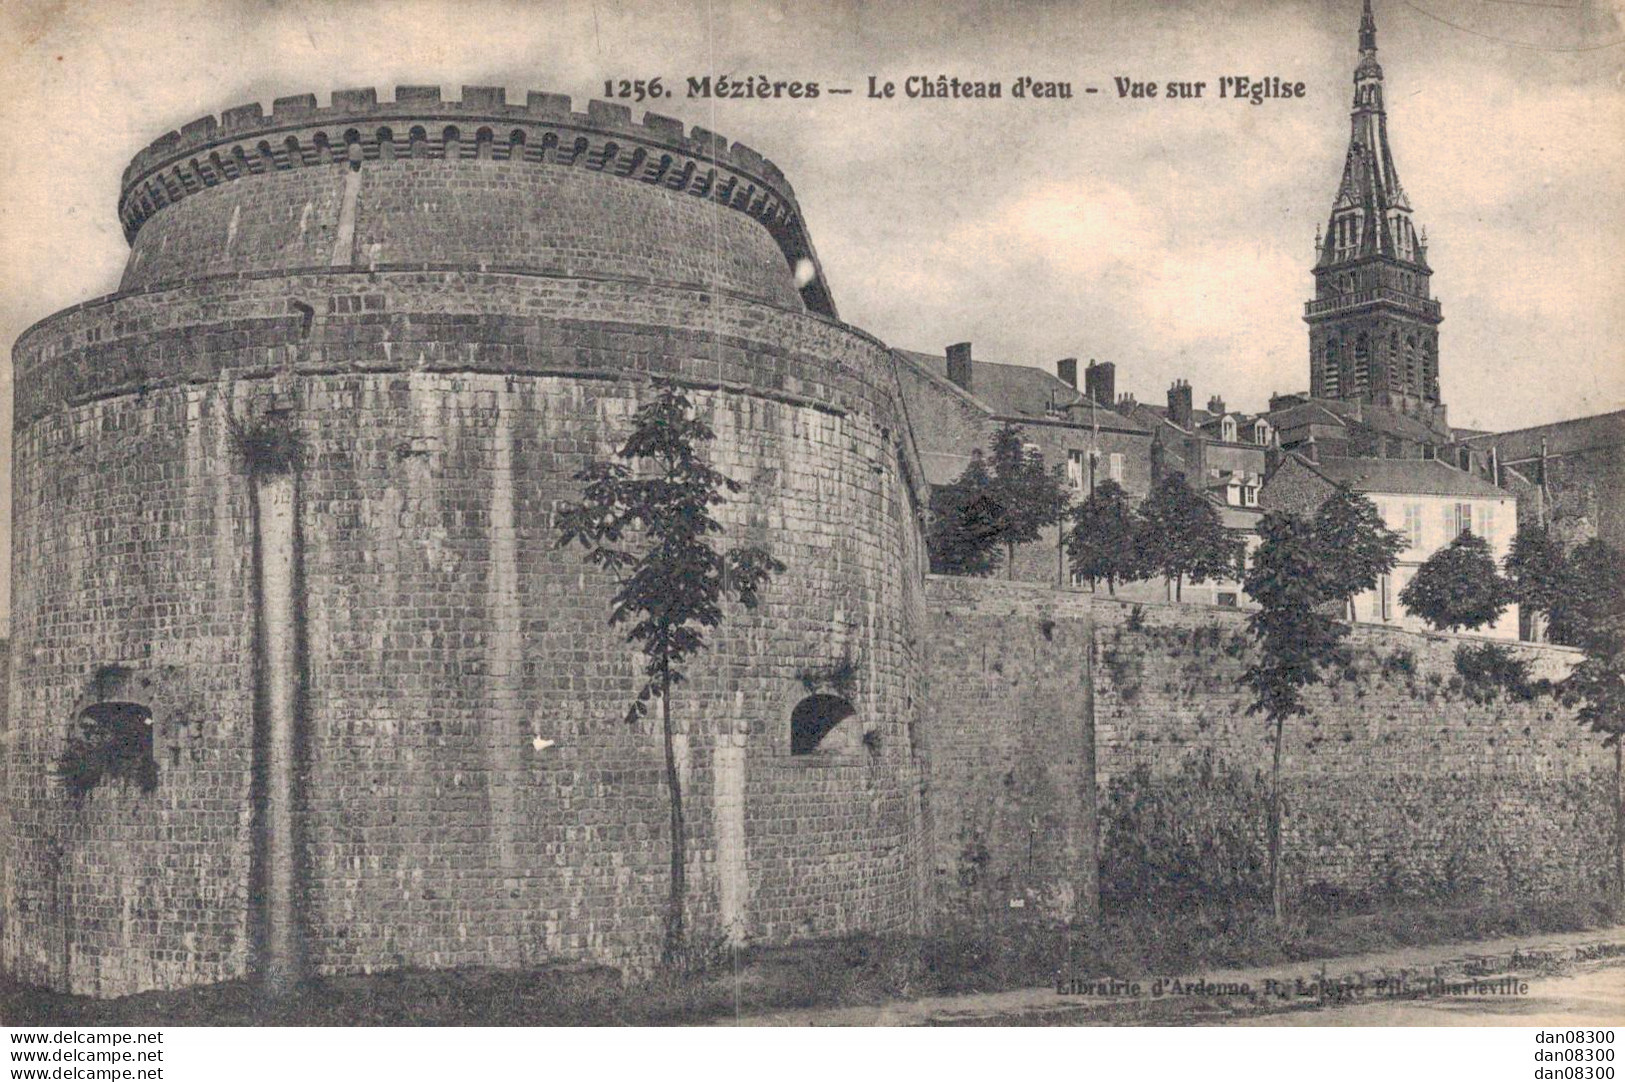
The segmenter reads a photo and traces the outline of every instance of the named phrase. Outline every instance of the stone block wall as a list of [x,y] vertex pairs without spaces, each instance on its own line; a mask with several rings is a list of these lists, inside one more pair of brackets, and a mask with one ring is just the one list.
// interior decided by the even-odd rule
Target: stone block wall
[[[622,721],[642,660],[605,621],[611,586],[574,551],[556,551],[550,516],[576,470],[614,447],[643,391],[637,384],[471,374],[312,376],[282,390],[307,452],[299,474],[307,673],[304,914],[313,964],[335,974],[397,965],[524,964],[552,956],[585,957],[641,969],[656,948],[667,879],[666,801],[658,729]],[[40,454],[64,428],[43,419],[18,448],[29,503],[18,504],[19,632],[31,644],[22,725],[8,751],[7,967],[25,978],[105,995],[233,977],[247,968],[254,650],[246,482],[235,474],[224,416],[266,388],[240,381],[104,400],[70,414],[99,439],[69,458]],[[909,508],[877,428],[850,415],[727,394],[697,394],[700,411],[718,432],[714,464],[747,486],[721,513],[731,540],[764,543],[790,567],[752,614],[733,610],[675,699],[688,811],[694,938],[775,942],[858,930],[908,932],[919,928],[919,765],[911,716],[920,695],[902,581]],[[101,786],[75,807],[55,780],[56,763],[97,668],[111,663],[164,675],[185,708],[155,712],[159,788],[147,794],[124,782]],[[791,757],[788,719],[798,701],[837,672],[867,739],[815,756]]]
[[[106,996],[247,974],[291,849],[297,921],[312,968],[333,974],[405,965],[523,965],[560,955],[645,970],[658,953],[668,874],[667,801],[658,722],[626,723],[644,659],[607,620],[615,583],[555,540],[555,511],[580,493],[577,471],[619,447],[654,378],[681,383],[716,436],[708,459],[743,488],[718,509],[727,544],[760,543],[788,566],[752,612],[730,611],[673,702],[687,812],[691,936],[698,946],[919,929],[923,921],[918,474],[886,349],[836,320],[822,281],[797,291],[791,265],[817,266],[782,175],[752,151],[654,117],[635,128],[620,108],[573,115],[548,98],[509,108],[496,92],[433,110],[511,116],[516,127],[497,155],[482,129],[419,138],[411,101],[380,107],[391,123],[350,138],[349,117],[376,112],[367,96],[337,95],[331,111],[279,102],[302,132],[261,148],[258,109],[161,139],[132,166],[120,211],[134,246],[122,293],[64,311],[32,328],[17,343],[15,620],[19,688],[0,775],[3,966],[24,980]],[[298,441],[287,539],[292,616],[270,661],[258,504],[232,428],[272,418]],[[56,776],[87,709],[146,710],[156,787],[110,778],[75,802]],[[841,695],[852,713],[814,754],[792,755],[791,715],[805,697]],[[292,759],[292,842],[268,856],[268,774]]]
[[[1612,755],[1548,694],[1521,702],[1501,692],[1493,701],[1476,701],[1455,674],[1454,651],[1472,638],[1424,634],[1360,625],[1351,634],[1353,668],[1308,691],[1309,715],[1287,721],[1283,767],[1287,808],[1285,843],[1290,878],[1298,889],[1348,894],[1483,892],[1527,897],[1596,891],[1603,885],[1611,826],[1608,797],[1612,782]],[[1173,776],[1184,759],[1210,749],[1222,764],[1241,771],[1269,771],[1271,731],[1263,717],[1245,714],[1251,696],[1236,681],[1254,656],[1243,613],[1187,606],[1122,603],[1095,599],[1095,715],[1100,789],[1144,763],[1156,778]],[[1560,679],[1578,656],[1571,650],[1523,644],[1510,647],[1530,662],[1534,678]]]
[[772,237],[745,214],[720,214],[707,202],[659,187],[625,182],[608,184],[597,174],[518,161],[405,160],[366,162],[355,173],[337,164],[247,177],[203,191],[157,212],[137,234],[122,288],[129,290],[222,274],[324,267],[424,265],[501,268],[549,275],[614,277],[701,284],[750,294],[796,310],[802,305]]
[[929,808],[933,914],[943,923],[1022,920],[1087,921],[1093,912],[1095,892],[1094,756],[1088,659],[1092,632],[1090,595],[1019,582],[931,576],[926,581],[928,706],[923,717],[929,740]]

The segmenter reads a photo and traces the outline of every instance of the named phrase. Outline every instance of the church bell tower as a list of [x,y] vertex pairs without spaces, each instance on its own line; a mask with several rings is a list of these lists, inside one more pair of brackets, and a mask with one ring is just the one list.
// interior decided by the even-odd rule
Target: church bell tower
[[1306,304],[1305,319],[1310,328],[1311,396],[1380,405],[1421,417],[1439,426],[1445,422],[1438,377],[1438,326],[1442,319],[1439,303],[1431,298],[1426,235],[1415,230],[1411,206],[1395,170],[1387,138],[1382,69],[1377,60],[1376,28],[1370,0],[1365,0],[1360,30],[1360,59],[1355,71],[1350,140],[1342,177],[1324,236],[1316,234],[1315,297]]

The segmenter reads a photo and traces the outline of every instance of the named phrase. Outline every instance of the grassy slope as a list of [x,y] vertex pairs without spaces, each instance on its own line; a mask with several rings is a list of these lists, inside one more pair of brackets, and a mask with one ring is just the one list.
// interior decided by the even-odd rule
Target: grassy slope
[[1016,926],[998,935],[947,934],[923,941],[859,937],[723,956],[692,978],[623,983],[615,970],[579,964],[526,970],[408,970],[317,980],[285,1002],[263,1002],[248,981],[102,1000],[46,992],[0,978],[0,1022],[12,1025],[569,1025],[694,1024],[744,1013],[805,1007],[866,1005],[919,995],[987,991],[1052,984],[1059,977],[1189,974],[1205,969],[1323,958],[1405,946],[1586,929],[1613,923],[1619,916],[1601,903],[1492,904],[1392,906],[1370,913],[1311,915],[1280,937],[1262,913],[1127,914],[1106,917],[1098,937],[1033,925]]

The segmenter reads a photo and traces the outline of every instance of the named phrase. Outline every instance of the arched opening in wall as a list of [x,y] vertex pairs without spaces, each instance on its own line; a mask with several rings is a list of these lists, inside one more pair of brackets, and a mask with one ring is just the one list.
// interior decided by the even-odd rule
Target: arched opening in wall
[[855,715],[855,709],[847,699],[838,695],[814,694],[802,699],[791,713],[791,755],[806,755],[818,750],[828,736],[845,720]]
[[459,129],[454,126],[447,126],[442,132],[442,157],[447,160],[455,160],[461,158],[461,138]]
[[316,156],[316,164],[328,164],[334,160],[331,142],[326,132],[318,131],[313,139]]
[[477,128],[475,139],[476,145],[476,152],[475,156],[477,160],[491,160],[493,155],[494,132],[489,126]]
[[524,161],[526,142],[526,132],[522,129],[513,129],[510,133],[508,141],[509,145],[508,156],[511,161]]
[[428,158],[426,129],[421,126],[415,126],[410,129],[409,138],[410,158]]
[[284,140],[284,146],[289,164],[293,166],[303,165],[304,161],[302,150],[297,137],[290,135]]
[[122,700],[110,700],[91,704],[80,711],[58,764],[58,777],[71,796],[78,799],[100,784],[121,780],[136,784],[143,793],[156,789],[158,777],[152,711],[143,704]]
[[387,127],[382,127],[377,130],[375,137],[378,147],[379,160],[392,161],[395,157],[394,135],[391,129]]

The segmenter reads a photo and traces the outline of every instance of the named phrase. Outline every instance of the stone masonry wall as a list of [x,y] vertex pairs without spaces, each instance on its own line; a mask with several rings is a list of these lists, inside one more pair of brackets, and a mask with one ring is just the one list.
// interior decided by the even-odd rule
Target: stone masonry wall
[[[419,373],[310,377],[282,388],[307,450],[300,474],[304,612],[308,642],[305,917],[313,962],[324,973],[407,965],[522,965],[550,956],[587,957],[640,969],[656,947],[666,883],[666,804],[657,729],[622,722],[640,658],[605,621],[610,587],[577,553],[556,551],[550,517],[576,469],[614,447],[643,391],[634,382]],[[100,401],[35,423],[18,446],[18,637],[29,644],[20,725],[9,748],[6,967],[26,979],[103,995],[222,979],[246,972],[253,649],[246,481],[236,474],[223,417],[269,388],[220,382]],[[688,809],[694,937],[772,942],[851,931],[910,931],[918,928],[919,787],[912,712],[919,696],[902,580],[910,511],[885,446],[877,426],[854,416],[732,394],[696,395],[718,436],[714,463],[747,486],[721,513],[733,539],[765,544],[790,567],[755,613],[732,612],[676,701]],[[75,808],[53,776],[66,733],[100,667],[113,664],[152,674],[176,708],[155,711],[159,785],[153,793],[106,783]],[[869,739],[811,758],[790,756],[788,720],[795,703],[845,665],[844,688]],[[96,436],[70,457],[73,431]]]
[[[1522,896],[1596,890],[1606,872],[1612,756],[1550,696],[1475,702],[1454,674],[1456,646],[1477,640],[1360,625],[1352,633],[1353,669],[1308,692],[1309,715],[1288,721],[1283,766],[1287,807],[1285,842],[1290,880],[1296,888],[1347,894],[1422,893],[1463,890]],[[1270,769],[1270,730],[1264,718],[1245,714],[1250,695],[1236,681],[1254,656],[1243,613],[1184,606],[1134,605],[1096,598],[1095,715],[1100,789],[1143,762],[1155,776],[1170,777],[1185,758],[1211,748],[1223,765],[1246,772]],[[1512,649],[1532,662],[1532,676],[1556,679],[1565,674],[1577,655],[1559,648],[1519,645]]]
[[[667,879],[667,805],[657,727],[624,723],[642,659],[606,621],[614,584],[554,538],[554,513],[589,460],[612,454],[656,377],[681,382],[717,435],[709,457],[744,489],[719,510],[730,543],[762,543],[789,566],[753,613],[730,612],[673,703],[687,814],[692,937],[699,946],[918,929],[923,919],[918,474],[885,348],[835,321],[822,283],[796,291],[789,265],[811,253],[782,177],[752,152],[653,118],[622,141],[623,109],[567,113],[535,147],[491,161],[483,143],[442,139],[429,159],[369,141],[362,161],[328,156],[344,128],[284,153],[159,161],[182,144],[215,138],[203,124],[143,155],[122,207],[135,247],[122,293],[68,309],[31,328],[17,342],[15,619],[19,688],[4,750],[0,884],[7,910],[0,961],[19,978],[106,996],[239,977],[254,965],[255,832],[265,691],[250,486],[230,426],[274,414],[297,436],[294,614],[302,641],[295,743],[298,913],[314,968],[334,974],[403,965],[521,965],[561,955],[644,969],[657,954]],[[73,730],[110,687],[151,712],[157,788],[110,780],[75,803],[56,778]],[[791,755],[791,713],[808,694],[841,694],[854,710],[814,755]],[[592,154],[556,140],[558,126],[592,132]],[[674,165],[647,151],[660,138],[684,157]],[[338,113],[372,106],[336,95]]]
[[[518,161],[419,161],[367,162],[355,173],[338,164],[245,178],[207,190],[157,212],[138,233],[122,287],[127,290],[226,273],[336,266],[370,267],[431,264],[497,268],[567,276],[611,276],[699,284],[745,292],[790,308],[802,306],[778,248],[757,222],[684,194],[643,184],[608,183],[598,174]],[[348,234],[341,236],[348,184],[355,185]]]
[[1088,920],[1094,909],[1094,784],[1088,658],[1092,627],[1089,595],[1018,582],[931,576],[926,583],[928,657],[929,807],[934,912],[939,921]]
[[[1155,779],[1173,779],[1187,759],[1211,753],[1221,769],[1268,776],[1271,732],[1263,717],[1246,715],[1249,694],[1236,682],[1254,655],[1242,612],[1186,605],[1135,604],[1017,582],[928,577],[927,784],[933,915],[938,921],[1081,917],[1094,890],[1094,793],[1103,809],[1112,784],[1143,764]],[[1296,890],[1347,898],[1480,892],[1501,897],[1589,893],[1605,884],[1613,758],[1550,697],[1477,701],[1454,673],[1454,650],[1478,640],[1359,625],[1351,634],[1354,666],[1308,694],[1310,715],[1287,723],[1284,763],[1288,884]],[[1560,679],[1577,655],[1560,648],[1520,645],[1535,678]]]

